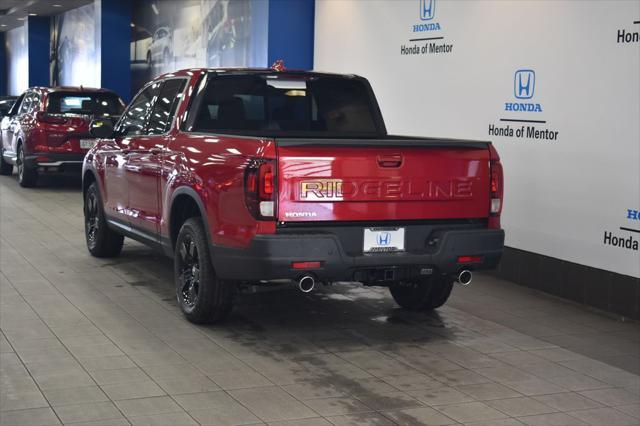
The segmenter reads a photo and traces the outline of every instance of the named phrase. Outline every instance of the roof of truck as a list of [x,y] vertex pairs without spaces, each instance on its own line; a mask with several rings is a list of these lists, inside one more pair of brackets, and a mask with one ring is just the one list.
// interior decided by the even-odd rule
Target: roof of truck
[[179,76],[191,76],[198,73],[210,73],[229,74],[240,75],[244,74],[249,75],[294,75],[314,77],[328,76],[354,78],[359,76],[352,74],[343,74],[315,71],[311,71],[288,69],[278,71],[272,68],[256,68],[225,67],[221,68],[189,68],[163,74],[155,78],[154,80],[158,80],[170,77]]

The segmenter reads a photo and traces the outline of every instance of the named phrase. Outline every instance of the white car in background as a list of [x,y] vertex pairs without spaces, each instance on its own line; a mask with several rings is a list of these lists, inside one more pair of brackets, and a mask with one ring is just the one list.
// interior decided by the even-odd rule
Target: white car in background
[[168,64],[173,56],[173,38],[172,31],[167,27],[159,27],[154,34],[151,43],[147,52],[147,63],[151,66],[159,63]]

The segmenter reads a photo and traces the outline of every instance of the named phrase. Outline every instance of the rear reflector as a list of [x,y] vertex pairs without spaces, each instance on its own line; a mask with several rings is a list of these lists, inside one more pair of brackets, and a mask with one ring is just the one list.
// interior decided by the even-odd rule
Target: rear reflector
[[501,199],[497,198],[492,198],[491,201],[491,213],[493,214],[498,213],[500,212],[501,204]]
[[268,217],[274,216],[274,201],[262,201],[260,202],[259,203],[259,208],[261,216]]
[[295,269],[317,269],[321,267],[321,262],[317,261],[306,261],[302,262],[292,262],[292,268]]
[[482,262],[483,259],[482,256],[459,256],[457,260],[457,263],[477,263]]

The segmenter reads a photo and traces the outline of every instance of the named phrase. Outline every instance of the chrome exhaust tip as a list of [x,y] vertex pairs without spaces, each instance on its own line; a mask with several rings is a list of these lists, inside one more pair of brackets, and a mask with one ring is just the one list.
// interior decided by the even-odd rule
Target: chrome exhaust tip
[[298,286],[300,290],[304,293],[308,293],[312,291],[314,289],[315,285],[315,281],[314,277],[310,275],[306,275],[299,279]]
[[464,286],[471,284],[473,277],[472,272],[468,270],[463,270],[461,271],[460,271],[456,279],[456,282]]

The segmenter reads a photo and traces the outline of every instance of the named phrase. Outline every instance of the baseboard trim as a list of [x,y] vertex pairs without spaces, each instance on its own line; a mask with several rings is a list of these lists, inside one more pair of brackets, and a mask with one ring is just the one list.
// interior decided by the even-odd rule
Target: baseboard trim
[[636,320],[640,320],[640,279],[574,263],[510,247],[506,247],[500,264],[493,274],[517,284],[577,302],[592,307]]

